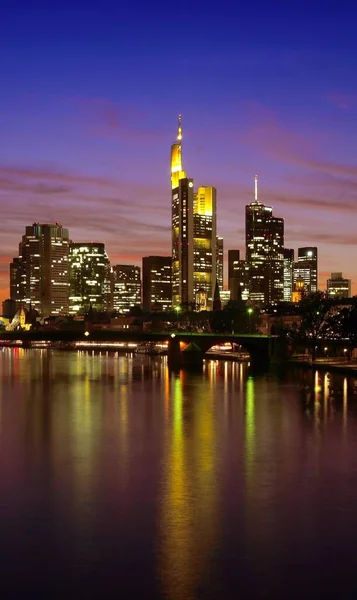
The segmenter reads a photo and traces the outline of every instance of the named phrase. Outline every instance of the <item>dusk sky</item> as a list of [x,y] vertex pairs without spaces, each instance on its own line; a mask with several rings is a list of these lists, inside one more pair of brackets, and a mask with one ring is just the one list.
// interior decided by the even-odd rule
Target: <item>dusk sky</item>
[[357,237],[356,233],[357,183],[357,38],[356,33],[357,7],[353,1],[335,2],[285,0],[209,3],[183,0],[178,3],[106,1],[83,3],[4,0],[1,7],[0,66],[1,80],[0,107],[0,192],[2,200],[0,298],[8,297],[9,261],[18,254],[18,245],[26,224],[57,221],[69,229],[71,240],[105,242],[111,263],[141,263],[142,255],[171,253],[169,148],[175,137],[178,112],[183,114],[183,160],[186,173],[195,180],[195,185],[214,185],[218,191],[218,234],[224,237],[225,254],[230,247],[244,249],[244,227],[245,205],[253,200],[255,172],[259,174],[259,200],[273,207],[274,215],[285,218],[285,247],[296,248],[306,245],[318,245],[320,288],[325,288],[330,271],[341,271],[353,280],[353,293],[357,293]]

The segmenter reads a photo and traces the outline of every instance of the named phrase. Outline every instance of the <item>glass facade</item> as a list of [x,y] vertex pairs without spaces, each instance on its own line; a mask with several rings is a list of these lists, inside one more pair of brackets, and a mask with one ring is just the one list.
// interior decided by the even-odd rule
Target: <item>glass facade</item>
[[171,262],[171,257],[157,256],[149,256],[143,258],[142,271],[143,303],[143,310],[148,312],[155,311],[167,311],[171,310],[172,304]]
[[114,311],[124,314],[129,312],[132,307],[141,305],[141,288],[140,267],[132,265],[117,265],[113,267],[113,307]]
[[262,304],[275,304],[284,300],[284,257],[283,253],[284,243],[284,219],[273,217],[272,208],[256,201],[246,206],[246,259],[249,263],[251,272],[250,291],[250,300]]
[[36,223],[26,227],[25,233],[19,246],[19,257],[14,259],[10,267],[10,296],[18,303],[37,310],[43,316],[68,314],[69,280],[69,231],[57,223],[53,224],[43,224]]
[[87,313],[90,307],[98,311],[110,310],[110,263],[103,243],[71,243],[70,248],[69,260],[70,268],[70,279],[69,314]]

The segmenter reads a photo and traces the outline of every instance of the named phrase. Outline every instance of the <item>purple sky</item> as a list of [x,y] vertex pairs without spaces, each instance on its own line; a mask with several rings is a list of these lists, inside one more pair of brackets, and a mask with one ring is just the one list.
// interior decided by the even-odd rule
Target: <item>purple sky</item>
[[259,200],[273,207],[275,216],[285,217],[285,247],[319,246],[320,288],[324,288],[330,271],[341,271],[353,281],[353,293],[357,293],[355,212],[357,195],[357,83],[354,64],[357,53],[355,26],[357,11],[352,1],[321,10],[321,2],[299,3],[276,1],[251,3],[251,8],[182,1],[179,12],[159,3],[135,2],[120,10],[118,2],[97,2],[97,8],[78,9],[75,2],[21,2],[6,2],[2,10],[0,122],[0,195],[2,200],[0,282],[2,299],[8,295],[8,263],[16,253],[26,223],[56,221],[69,228],[72,241],[104,241],[112,264],[120,262],[141,264],[143,254],[170,254],[170,187],[169,164],[170,146],[176,134],[177,113],[183,113],[183,165],[197,185],[216,185],[218,192],[218,234],[224,237],[225,251],[237,247],[244,251],[244,206],[253,199],[255,171],[259,174]]

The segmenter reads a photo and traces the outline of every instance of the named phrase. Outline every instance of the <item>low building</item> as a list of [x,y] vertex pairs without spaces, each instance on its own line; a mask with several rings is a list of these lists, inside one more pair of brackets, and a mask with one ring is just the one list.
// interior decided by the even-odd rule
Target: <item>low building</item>
[[331,277],[327,281],[327,293],[328,297],[333,298],[351,298],[351,280],[342,277],[342,272],[331,273]]

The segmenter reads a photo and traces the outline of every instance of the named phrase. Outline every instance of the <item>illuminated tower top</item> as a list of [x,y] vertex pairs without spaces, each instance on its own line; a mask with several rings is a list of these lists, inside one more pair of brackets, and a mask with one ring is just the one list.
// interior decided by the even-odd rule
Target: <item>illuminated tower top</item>
[[258,202],[258,175],[256,174],[254,179],[255,181],[255,196],[254,201],[257,202]]
[[187,174],[183,171],[182,164],[182,150],[181,146],[182,136],[182,117],[180,114],[178,117],[178,130],[176,140],[171,147],[171,185],[173,189],[177,188],[179,184],[179,180],[185,178]]
[[182,139],[182,116],[181,113],[178,117],[178,128],[177,141],[181,141]]

